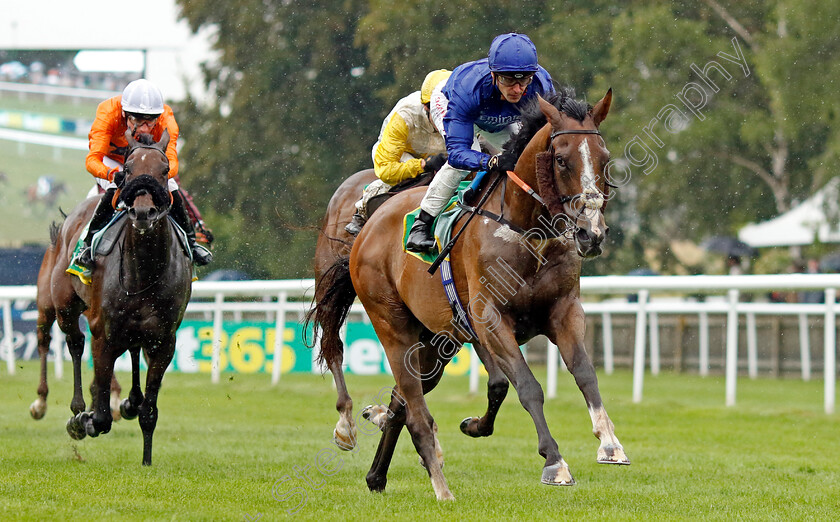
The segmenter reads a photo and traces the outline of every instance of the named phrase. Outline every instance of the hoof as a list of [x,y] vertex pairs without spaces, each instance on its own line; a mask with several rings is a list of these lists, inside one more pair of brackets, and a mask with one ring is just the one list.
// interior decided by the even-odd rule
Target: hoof
[[355,440],[352,438],[346,437],[338,432],[338,430],[334,430],[334,444],[340,449],[344,451],[352,451],[355,447]]
[[38,397],[30,406],[30,413],[33,419],[38,420],[44,417],[47,409],[47,403],[42,399]]
[[479,431],[478,424],[481,420],[477,417],[469,417],[462,420],[460,424],[460,430],[466,435],[475,438],[491,436],[493,432],[492,425],[487,433],[483,433]]
[[350,451],[355,448],[357,439],[356,436],[356,429],[354,424],[348,421],[346,417],[342,415],[336,425],[334,431],[334,444],[340,449],[344,451]]
[[100,433],[96,430],[93,424],[92,413],[87,411],[78,414],[79,422],[84,429],[88,436],[93,438],[97,437]]
[[565,486],[571,486],[575,484],[575,481],[571,474],[567,463],[562,459],[558,463],[553,465],[544,467],[542,474],[541,482],[546,485]]
[[118,420],[120,417],[127,420],[132,420],[137,417],[137,410],[131,407],[130,403],[128,399],[124,399],[119,405],[118,411],[118,415],[115,415],[112,407],[112,413],[114,420]]
[[78,420],[77,416],[71,416],[68,420],[66,426],[67,431],[71,438],[75,440],[81,440],[85,438],[87,434],[85,429],[83,425]]
[[630,465],[630,461],[623,449],[620,445],[607,445],[599,448],[597,455],[597,462],[600,464]]

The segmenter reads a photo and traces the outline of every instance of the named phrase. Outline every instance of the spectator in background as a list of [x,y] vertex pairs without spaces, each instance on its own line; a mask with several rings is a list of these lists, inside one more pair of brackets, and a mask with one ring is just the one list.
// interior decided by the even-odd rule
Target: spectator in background
[[[799,301],[803,303],[823,303],[825,299],[824,292],[819,290],[807,290],[799,293]],[[819,261],[814,258],[808,258],[807,265],[802,271],[811,274],[816,274],[820,272],[819,267]]]
[[731,255],[727,259],[727,266],[729,275],[743,275],[744,273],[740,257]]

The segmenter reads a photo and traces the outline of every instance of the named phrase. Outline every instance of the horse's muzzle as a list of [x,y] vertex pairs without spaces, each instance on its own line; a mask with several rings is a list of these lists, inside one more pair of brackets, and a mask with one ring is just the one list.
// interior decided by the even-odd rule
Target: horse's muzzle
[[602,234],[594,234],[583,228],[578,228],[575,234],[575,243],[578,254],[584,258],[594,258],[602,253],[601,243],[606,235]]
[[152,229],[154,226],[166,213],[151,203],[151,197],[148,197],[149,200],[147,204],[142,196],[136,198],[135,203],[128,210],[128,215],[131,221],[132,225],[138,232],[142,234]]

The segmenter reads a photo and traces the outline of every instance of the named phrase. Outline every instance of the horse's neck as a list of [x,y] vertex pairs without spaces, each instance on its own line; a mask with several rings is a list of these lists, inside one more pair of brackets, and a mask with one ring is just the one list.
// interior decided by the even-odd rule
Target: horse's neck
[[[538,217],[548,215],[545,208],[532,196],[520,188],[518,184],[508,177],[506,183],[504,197],[504,217],[514,224],[525,230],[543,225]],[[535,154],[547,150],[551,126],[546,124],[530,141],[520,156],[519,164],[523,166],[515,174],[538,194],[538,185],[535,168]]]
[[152,229],[142,235],[130,225],[126,227],[125,248],[121,262],[125,270],[126,275],[133,274],[136,279],[142,281],[150,278],[154,279],[167,264],[170,254],[170,243],[171,228],[167,218],[162,218],[160,222]]

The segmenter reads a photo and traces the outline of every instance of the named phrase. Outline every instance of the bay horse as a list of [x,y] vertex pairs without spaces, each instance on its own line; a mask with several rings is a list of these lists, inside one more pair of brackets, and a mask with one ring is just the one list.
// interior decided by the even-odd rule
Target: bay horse
[[[129,148],[124,166],[125,182],[114,198],[114,204],[120,201],[126,206],[127,222],[112,251],[106,256],[97,256],[90,286],[86,286],[76,277],[65,273],[80,235],[91,217],[99,197],[93,197],[79,204],[52,235],[53,241],[44,258],[38,280],[38,345],[42,360],[41,384],[38,401],[46,399],[45,355],[49,348],[51,326],[56,320],[64,333],[73,363],[74,393],[70,406],[73,416],[68,420],[67,431],[71,437],[78,440],[88,435],[95,437],[110,430],[112,421],[108,398],[115,360],[128,349],[132,363],[132,388],[120,407],[123,419],[138,417],[143,436],[143,465],[151,465],[153,434],[158,416],[157,399],[164,373],[174,355],[177,330],[191,294],[192,265],[176,226],[168,217],[172,199],[166,187],[169,165],[165,152],[170,137],[166,131],[157,143],[150,135],[139,134],[137,141],[126,131]],[[81,385],[81,358],[84,347],[84,335],[78,326],[81,313],[86,313],[90,329],[94,377],[92,387],[92,411],[86,411]],[[142,348],[148,366],[144,396],[139,383],[139,355]]]
[[[334,290],[320,303],[341,318],[358,295],[384,348],[396,382],[379,445],[366,481],[370,491],[385,491],[388,468],[402,427],[406,426],[418,453],[426,464],[437,500],[454,499],[435,454],[434,422],[423,396],[437,385],[444,367],[465,341],[477,341],[486,347],[516,390],[522,404],[534,421],[538,436],[538,451],[545,459],[540,482],[551,485],[572,485],[575,481],[546,424],[542,390],[518,347],[539,333],[547,336],[559,349],[587,404],[595,436],[601,441],[595,457],[598,463],[630,464],[602,402],[594,368],[584,345],[585,318],[580,300],[581,259],[598,256],[607,230],[603,211],[610,192],[605,170],[610,156],[598,129],[610,110],[611,90],[593,107],[574,99],[574,91],[563,89],[548,101],[539,98],[538,105],[523,113],[522,128],[505,149],[519,158],[514,171],[490,185],[481,194],[487,200],[481,219],[473,220],[451,252],[452,273],[461,302],[469,304],[467,311],[478,339],[472,339],[467,330],[455,326],[442,286],[429,275],[426,264],[402,250],[403,217],[417,207],[424,193],[419,189],[396,196],[373,217],[354,242],[349,258],[340,258],[330,269]],[[339,335],[334,324],[322,332],[325,339]]]
[[[314,302],[321,305],[312,307],[305,321],[324,331],[334,331],[340,328],[345,319],[348,308],[337,314],[331,307],[327,295],[337,291],[336,271],[330,269],[339,259],[348,258],[355,238],[345,230],[345,226],[351,219],[356,210],[355,205],[365,186],[377,179],[373,169],[365,169],[350,176],[338,187],[329,201],[317,240],[314,260],[315,288]],[[336,410],[340,413],[333,434],[335,445],[346,452],[354,449],[356,444],[356,424],[353,414],[353,403],[347,388],[342,368],[344,345],[339,336],[320,336],[313,330],[312,337],[306,340],[311,347],[317,337],[320,341],[318,360],[328,368],[333,376],[337,394]],[[488,410],[483,416],[464,419],[460,426],[461,432],[472,437],[485,437],[493,434],[495,418],[509,388],[507,379],[483,346],[476,342],[473,346],[488,372]],[[388,412],[383,405],[370,405],[362,410],[362,416],[382,428]],[[372,215],[383,204],[379,195],[369,203],[368,215]],[[438,460],[443,459],[440,444],[436,442]],[[428,186],[428,179],[422,183]],[[304,327],[304,332],[308,332],[308,327]]]

